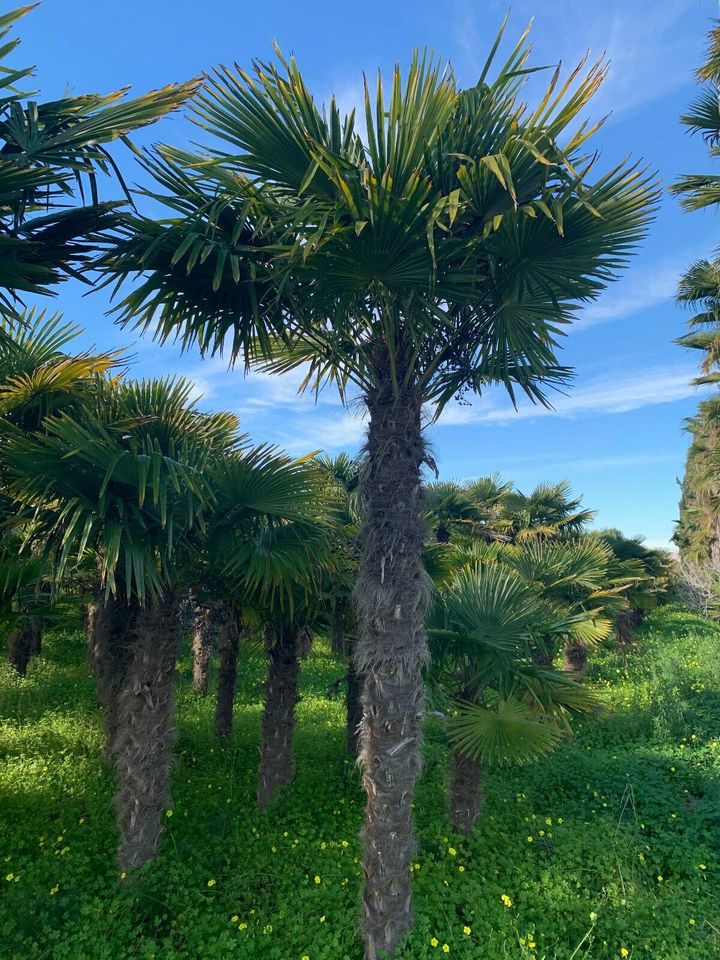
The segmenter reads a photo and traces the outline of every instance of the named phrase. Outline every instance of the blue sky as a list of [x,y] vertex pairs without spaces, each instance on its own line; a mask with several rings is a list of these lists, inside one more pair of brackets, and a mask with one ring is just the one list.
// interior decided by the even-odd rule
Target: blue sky
[[[566,396],[556,396],[554,413],[525,406],[515,413],[498,393],[466,407],[451,406],[429,435],[443,477],[467,478],[498,471],[525,490],[540,482],[568,478],[587,506],[598,510],[597,522],[665,545],[673,530],[687,440],[681,424],[696,408],[699,394],[689,385],[696,361],[671,341],[682,332],[685,316],[672,301],[676,279],[690,261],[712,250],[717,228],[713,213],[684,215],[667,195],[649,237],[627,273],[597,303],[585,309],[565,340],[562,360],[576,369],[576,379]],[[334,93],[348,108],[359,102],[363,72],[407,62],[414,47],[428,45],[451,62],[462,85],[474,82],[508,5],[494,0],[409,0],[340,4],[314,0],[243,4],[235,0],[125,0],[121,3],[99,3],[95,0],[46,0],[19,25],[23,43],[17,62],[38,64],[37,85],[44,97],[113,89],[130,83],[136,92],[194,76],[216,64],[269,56],[273,38],[296,56],[319,101]],[[515,38],[532,16],[535,63],[574,65],[586,51],[611,59],[611,72],[592,109],[596,119],[613,111],[596,140],[608,165],[630,154],[644,157],[668,185],[678,174],[706,168],[702,143],[689,138],[676,119],[696,91],[692,71],[700,61],[711,17],[718,13],[715,0],[544,0],[514,0],[507,37]],[[279,443],[292,452],[356,450],[365,428],[356,411],[344,411],[329,390],[318,400],[297,396],[297,380],[228,372],[222,360],[207,361],[119,329],[105,316],[108,298],[66,283],[55,304],[87,329],[86,344],[126,347],[134,356],[134,376],[181,372],[194,380],[206,406],[236,410],[250,436]],[[185,144],[197,134],[181,115],[167,119],[137,140]],[[116,151],[128,181],[137,176],[131,157]]]

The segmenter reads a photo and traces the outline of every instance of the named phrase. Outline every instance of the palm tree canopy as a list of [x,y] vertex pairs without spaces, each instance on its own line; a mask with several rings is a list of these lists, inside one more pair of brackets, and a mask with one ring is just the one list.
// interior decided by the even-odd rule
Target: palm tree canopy
[[581,304],[595,298],[622,268],[645,231],[658,193],[653,180],[640,165],[624,163],[599,174],[589,142],[597,127],[577,121],[604,78],[605,66],[580,67],[563,83],[557,70],[535,109],[521,101],[530,50],[525,34],[491,80],[497,43],[476,86],[460,90],[451,71],[426,54],[416,54],[405,76],[396,67],[388,91],[380,75],[373,89],[365,85],[363,138],[354,111],[344,116],[334,98],[320,110],[294,61],[279,54],[273,63],[255,62],[252,71],[219,66],[193,104],[194,118],[215,140],[203,155],[165,147],[144,160],[159,186],[151,195],[165,203],[171,215],[164,221],[129,219],[124,238],[104,262],[110,279],[142,273],[145,279],[118,307],[121,320],[156,329],[161,340],[174,336],[207,352],[229,350],[233,359],[266,363],[278,371],[308,364],[307,384],[336,383],[343,392],[350,384],[366,392],[390,381],[396,393],[411,385],[439,410],[454,396],[495,382],[543,401],[543,386],[564,381],[570,374],[556,359],[557,338]]
[[565,480],[555,484],[540,484],[527,494],[514,490],[505,495],[503,502],[503,514],[504,528],[516,539],[520,540],[538,537],[552,537],[561,534],[571,534],[580,532],[594,517],[594,511],[581,508],[581,500],[572,496],[569,483]]

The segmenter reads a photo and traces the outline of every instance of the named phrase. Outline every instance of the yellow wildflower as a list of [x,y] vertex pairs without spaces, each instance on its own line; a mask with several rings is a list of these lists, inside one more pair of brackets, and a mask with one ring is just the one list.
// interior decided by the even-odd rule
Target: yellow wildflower
[[510,897],[506,894],[502,894],[500,900],[501,898],[502,903],[509,909],[512,905],[512,901]]
[[463,932],[466,936],[470,935],[472,931],[470,927],[466,925],[466,926],[463,927]]
[[207,881],[207,885],[208,887],[212,887],[216,885],[216,881],[215,879],[211,879]]
[[626,947],[622,947],[620,951],[620,953],[621,957],[625,958],[629,956],[629,951]]
[[233,923],[237,923],[239,920],[239,916],[237,915],[233,915],[231,918],[231,922]]
[[319,875],[315,875],[314,880],[315,884],[319,884],[321,883],[321,879]]
[[430,943],[432,947],[436,947],[440,944],[439,943],[438,939],[435,937],[430,938]]

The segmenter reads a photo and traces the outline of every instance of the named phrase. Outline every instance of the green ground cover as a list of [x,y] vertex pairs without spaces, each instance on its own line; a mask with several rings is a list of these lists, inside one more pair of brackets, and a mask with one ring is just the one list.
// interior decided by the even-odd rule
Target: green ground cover
[[[191,693],[189,654],[180,663],[178,760],[162,855],[132,885],[116,883],[111,775],[101,758],[100,724],[80,631],[58,629],[47,637],[43,656],[32,664],[26,681],[0,668],[0,955],[15,960],[191,960],[236,957],[246,960],[359,960],[363,952],[355,933],[361,878],[359,832],[364,802],[357,771],[344,756],[343,703],[326,695],[343,670],[321,641],[303,667],[295,784],[271,812],[261,816],[254,807],[263,664],[252,656],[242,663],[233,742],[221,748],[212,736],[213,701]],[[445,744],[439,719],[428,720],[425,768],[416,803],[419,844],[414,870],[418,922],[402,958],[607,960],[627,956],[640,960],[712,960],[720,951],[720,629],[680,609],[666,606],[652,615],[629,656],[611,647],[595,655],[591,674],[608,702],[607,716],[583,725],[576,738],[540,764],[488,771],[486,814],[471,840],[452,837],[444,821]]]

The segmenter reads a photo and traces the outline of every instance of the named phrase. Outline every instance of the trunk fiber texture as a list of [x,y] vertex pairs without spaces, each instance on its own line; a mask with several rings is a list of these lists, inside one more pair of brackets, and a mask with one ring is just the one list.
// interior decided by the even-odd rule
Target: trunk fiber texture
[[8,643],[8,657],[11,664],[20,676],[26,676],[28,666],[32,657],[40,652],[41,642],[41,636],[39,628],[33,622],[29,621],[12,633]]
[[362,700],[363,684],[362,677],[357,670],[354,660],[354,654],[352,650],[348,662],[346,697],[346,748],[349,755],[357,757],[359,750],[360,734],[363,718],[363,709]]
[[586,668],[588,656],[588,651],[585,645],[578,643],[573,643],[564,647],[563,654],[564,671],[579,674],[584,672]]
[[448,818],[453,830],[460,835],[467,836],[472,832],[485,801],[481,786],[482,765],[480,760],[460,751],[455,751],[450,758],[448,805]]
[[293,751],[293,739],[296,722],[296,706],[299,700],[298,687],[300,656],[305,645],[304,633],[293,626],[284,626],[276,630],[271,628],[266,631],[267,675],[265,686],[264,708],[261,725],[261,757],[259,766],[257,798],[259,809],[264,809],[277,799],[278,790],[293,779],[295,770]]
[[209,607],[209,619],[219,652],[219,665],[216,697],[215,732],[218,739],[229,739],[233,731],[233,722],[234,702],[237,678],[237,667],[239,655],[239,633],[237,621],[230,603],[224,600],[212,602]]
[[131,657],[130,645],[139,608],[136,601],[123,602],[113,597],[100,596],[88,609],[87,632],[88,652],[92,670],[96,680],[96,700],[102,711],[104,735],[104,752],[106,759],[110,759],[117,732],[117,703],[120,690],[125,680]]
[[195,694],[204,695],[208,694],[211,661],[216,638],[216,634],[209,607],[202,606],[195,610],[193,626],[193,687]]
[[392,955],[414,923],[410,867],[416,848],[412,808],[416,783],[421,767],[421,727],[423,711],[422,670],[429,657],[424,625],[429,593],[421,556],[425,532],[421,500],[421,466],[425,458],[421,429],[421,400],[413,389],[394,397],[389,390],[365,397],[370,415],[365,465],[360,488],[363,506],[362,553],[355,597],[359,628],[354,664],[364,680],[360,757],[367,800],[362,836],[364,844],[363,930],[366,960],[374,960],[384,954]]
[[173,596],[138,607],[127,626],[127,665],[115,702],[115,731],[110,750],[115,764],[118,787],[114,798],[121,837],[118,853],[118,868],[123,872],[141,866],[153,858],[165,822],[165,812],[171,804],[169,777],[174,757],[173,750],[175,741],[173,685],[180,634],[177,599]]

